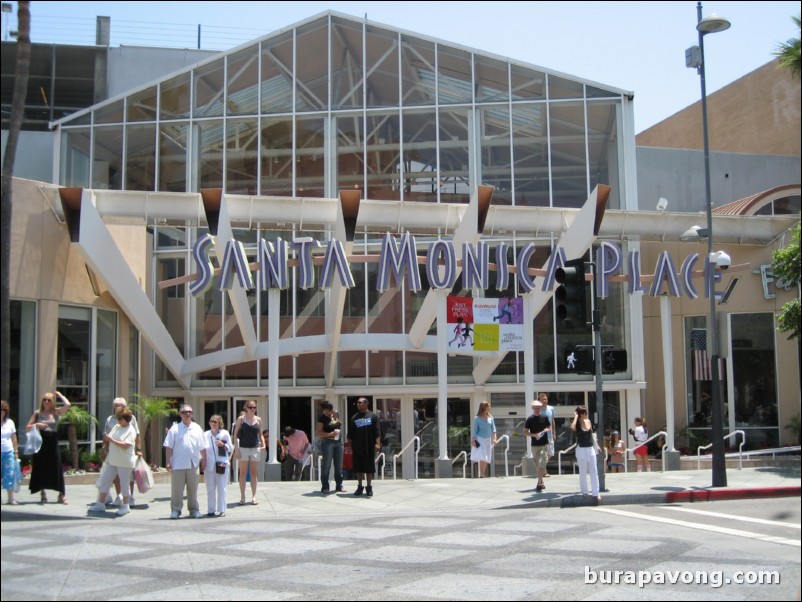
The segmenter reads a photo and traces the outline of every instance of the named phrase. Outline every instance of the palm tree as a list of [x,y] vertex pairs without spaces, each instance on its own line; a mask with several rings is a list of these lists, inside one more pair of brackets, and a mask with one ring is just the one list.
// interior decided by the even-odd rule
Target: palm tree
[[[800,37],[791,38],[784,43],[780,44],[774,54],[779,57],[779,62],[781,67],[789,69],[794,77],[799,79],[802,73],[802,56],[800,52]],[[792,17],[798,28],[801,28],[800,20],[800,16]]]
[[130,405],[131,409],[138,414],[140,422],[140,431],[144,430],[144,451],[146,461],[151,450],[151,427],[154,421],[160,418],[168,418],[176,414],[176,410],[174,406],[174,401],[158,397],[152,397],[141,395],[136,395],[138,401]]
[[11,113],[9,119],[8,134],[2,168],[2,182],[0,186],[0,398],[9,400],[10,386],[10,291],[9,274],[12,207],[12,181],[17,144],[21,130],[30,69],[31,44],[30,39],[30,2],[21,0],[18,4],[18,29],[16,49],[16,64]]
[[72,467],[75,469],[79,468],[79,459],[78,438],[84,438],[90,427],[97,425],[97,419],[90,413],[81,407],[73,404],[59,419],[59,424],[67,424],[68,438],[72,461]]

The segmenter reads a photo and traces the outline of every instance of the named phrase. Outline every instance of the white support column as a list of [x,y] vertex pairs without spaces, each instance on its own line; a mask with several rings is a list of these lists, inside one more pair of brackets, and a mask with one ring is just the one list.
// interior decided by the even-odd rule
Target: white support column
[[444,290],[437,290],[436,295],[437,307],[436,317],[437,321],[437,348],[438,370],[438,407],[437,411],[438,429],[438,456],[436,476],[441,477],[451,477],[451,462],[448,456],[447,441],[447,424],[448,414],[447,410],[448,388],[448,373],[447,366],[448,360],[447,305],[447,298],[448,292]]
[[[531,308],[534,302],[533,295],[535,294],[531,292],[523,295],[524,310],[524,314],[527,318],[524,322],[524,363],[525,395],[523,411],[524,418],[528,417],[531,401],[535,399],[534,374],[534,340],[533,319],[529,320]],[[532,458],[531,443],[531,438],[526,437],[526,458]]]
[[660,307],[662,334],[664,381],[665,408],[668,451],[675,451],[674,445],[675,437],[674,397],[673,374],[673,344],[671,326],[671,301],[668,295],[662,295],[660,299]]
[[279,382],[279,350],[280,328],[280,290],[272,287],[268,292],[268,345],[269,349],[268,358],[268,428],[273,441],[269,446],[268,454],[269,459],[266,474],[267,480],[276,481],[281,481],[281,465],[276,457],[276,448],[275,441],[280,437],[278,416],[279,408],[279,398],[278,394]]

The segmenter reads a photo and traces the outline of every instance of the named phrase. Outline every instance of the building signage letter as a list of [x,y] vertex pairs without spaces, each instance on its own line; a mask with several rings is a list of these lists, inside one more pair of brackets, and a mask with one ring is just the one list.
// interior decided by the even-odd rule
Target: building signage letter
[[225,290],[230,289],[234,273],[236,273],[241,287],[246,290],[253,289],[253,281],[244,247],[240,241],[230,240],[226,245],[217,286],[219,290]]
[[621,249],[617,244],[606,241],[603,241],[597,249],[597,280],[596,284],[599,298],[604,299],[609,296],[609,277],[619,271],[623,262],[623,253]]
[[649,295],[653,297],[658,297],[661,293],[664,278],[668,285],[669,292],[671,296],[677,297],[681,296],[677,279],[676,271],[672,257],[668,251],[663,251],[659,254],[655,270],[654,278]]
[[214,268],[209,258],[209,254],[214,240],[212,234],[206,233],[198,239],[193,249],[193,255],[199,271],[198,278],[189,286],[189,291],[192,296],[196,296],[209,290],[213,283]]
[[288,286],[288,252],[287,243],[279,237],[276,241],[275,248],[272,242],[265,239],[260,239],[259,246],[259,261],[261,265],[260,274],[260,285],[262,290],[266,290],[271,288],[286,289]]
[[[430,287],[436,289],[451,289],[456,281],[456,257],[453,242],[449,241],[439,240],[430,244],[427,254],[427,277]],[[440,275],[439,262],[441,258],[444,263],[442,277]],[[464,287],[468,288],[467,283]]]
[[352,288],[355,283],[342,243],[332,238],[328,244],[320,276],[320,288],[327,288],[331,286],[331,281],[333,277],[333,271],[336,269],[342,285],[347,288]]
[[506,290],[509,286],[509,266],[507,254],[507,244],[501,241],[496,248],[495,254],[496,264],[496,289],[501,291]]
[[629,270],[628,290],[629,294],[641,293],[647,290],[641,283],[640,260],[640,251],[630,251],[628,256]]
[[464,288],[469,289],[477,288],[484,290],[489,288],[489,248],[485,241],[479,241],[475,246],[468,242],[463,243],[462,249],[463,275]]
[[319,242],[310,237],[299,237],[293,239],[291,244],[296,253],[298,260],[299,277],[298,282],[301,289],[306,289],[311,288],[314,284],[314,272],[312,264],[311,249],[320,246]]
[[690,299],[694,299],[698,298],[698,293],[692,281],[692,277],[694,266],[698,261],[699,255],[698,253],[694,253],[687,256],[683,262],[680,270],[682,283],[686,292],[686,294]]
[[401,238],[401,246],[400,250],[391,234],[387,232],[383,238],[376,289],[383,293],[389,286],[389,269],[392,268],[392,272],[395,277],[396,285],[401,288],[405,269],[407,271],[410,290],[416,292],[421,289],[420,276],[417,265],[415,238],[407,231]]

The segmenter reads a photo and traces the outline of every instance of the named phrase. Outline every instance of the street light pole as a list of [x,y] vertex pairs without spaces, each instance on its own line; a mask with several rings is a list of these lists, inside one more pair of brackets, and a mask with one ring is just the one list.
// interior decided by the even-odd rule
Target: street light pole
[[716,33],[728,29],[731,23],[723,18],[714,14],[702,19],[702,2],[697,3],[697,25],[700,60],[698,67],[701,84],[701,94],[704,154],[705,194],[707,221],[709,318],[708,328],[710,333],[709,353],[711,366],[712,408],[712,449],[713,453],[712,464],[712,487],[727,487],[725,454],[722,421],[723,417],[719,368],[719,342],[716,311],[716,303],[713,273],[715,269],[713,232],[711,182],[710,169],[708,127],[704,49],[704,36],[709,33]]

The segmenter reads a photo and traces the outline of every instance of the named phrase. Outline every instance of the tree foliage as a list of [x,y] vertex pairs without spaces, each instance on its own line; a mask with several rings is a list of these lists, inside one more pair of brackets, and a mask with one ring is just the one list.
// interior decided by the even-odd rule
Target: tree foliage
[[[792,234],[790,242],[786,247],[773,252],[772,271],[776,280],[782,280],[791,285],[798,287],[802,276],[802,258],[800,252],[800,223],[791,230]],[[800,298],[798,297],[784,304],[777,318],[778,330],[782,332],[791,332],[789,338],[801,337],[802,321],[800,311]]]
[[144,430],[144,451],[146,461],[151,451],[151,434],[153,422],[161,418],[168,418],[176,414],[175,402],[164,398],[140,395],[136,395],[137,401],[130,406],[132,411],[138,414],[140,431]]
[[[793,75],[798,79],[800,78],[802,69],[802,60],[800,52],[800,37],[798,36],[795,38],[791,38],[784,43],[780,44],[774,54],[779,57],[780,66],[789,69]],[[800,16],[791,17],[799,29],[800,27]]]

